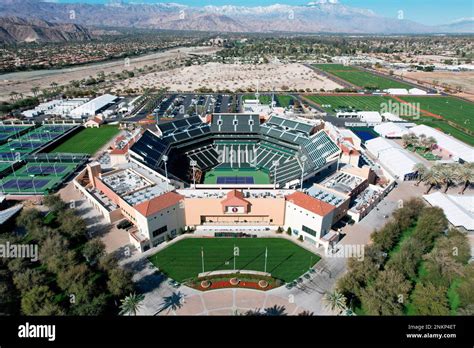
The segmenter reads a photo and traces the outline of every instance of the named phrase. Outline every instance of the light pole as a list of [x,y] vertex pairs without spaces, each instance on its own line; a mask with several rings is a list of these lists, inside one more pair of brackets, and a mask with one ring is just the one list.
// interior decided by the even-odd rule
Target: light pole
[[192,165],[193,173],[193,183],[194,189],[196,188],[195,175],[195,168],[197,164],[198,163],[194,160],[191,160],[190,163],[191,167]]
[[35,176],[34,175],[30,175],[30,176],[32,179],[32,183],[35,195],[37,194],[34,182],[34,178]]
[[303,184],[305,168],[305,162],[307,161],[307,157],[304,155],[300,158],[302,166],[301,183],[301,191],[303,191]]
[[276,189],[277,181],[277,168],[279,164],[279,160],[275,160],[271,163],[273,163],[274,169],[274,189]]
[[162,158],[164,163],[165,169],[166,185],[166,190],[168,193],[169,189],[168,177],[167,170],[167,166],[168,156],[166,155],[165,154]]

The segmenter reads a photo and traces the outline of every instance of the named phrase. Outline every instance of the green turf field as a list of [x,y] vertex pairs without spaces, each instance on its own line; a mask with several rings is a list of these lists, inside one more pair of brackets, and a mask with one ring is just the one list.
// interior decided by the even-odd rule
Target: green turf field
[[412,121],[417,124],[423,124],[432,127],[452,136],[457,139],[464,142],[469,145],[474,146],[474,137],[448,124],[442,120],[436,119],[432,117],[422,117],[414,121],[412,118],[407,118],[408,121]]
[[275,238],[187,238],[169,246],[148,258],[152,263],[171,278],[181,282],[187,279],[195,277],[202,271],[201,247],[204,252],[204,271],[225,270],[232,270],[234,259],[233,254],[234,246],[239,247],[239,254],[236,258],[236,270],[247,270],[264,271],[265,255],[265,249],[268,248],[267,271],[274,277],[289,282],[297,278],[304,273],[321,258],[317,255],[312,253],[292,242],[284,239]]
[[350,83],[360,87],[380,89],[381,90],[391,88],[412,88],[411,85],[396,81],[370,73],[371,72],[364,71],[352,66],[345,66],[341,64],[314,64],[315,67],[332,74]]
[[[370,95],[368,96],[360,95],[342,96],[312,95],[307,97],[308,99],[318,104],[329,113],[335,113],[337,109],[355,109],[361,111],[374,111],[383,112],[384,110],[391,110],[397,106],[400,106],[401,103],[388,96],[374,96]],[[411,115],[415,114],[409,106],[405,106],[400,109]]]
[[271,184],[270,178],[268,174],[262,171],[249,168],[244,168],[246,169],[240,168],[242,169],[214,169],[206,173],[204,181],[204,184],[217,184],[217,177],[247,177],[252,176],[254,179],[254,184]]
[[[275,99],[281,107],[288,107],[293,99],[293,97],[289,95],[285,95],[275,94]],[[259,100],[261,104],[270,104],[272,99],[272,95],[259,95]],[[246,95],[242,96],[242,100],[255,99],[255,95],[248,94],[250,95]]]
[[104,125],[99,128],[87,128],[83,129],[67,140],[52,150],[51,152],[80,153],[94,154],[115,136],[120,132],[117,126],[112,126]]
[[423,110],[442,116],[445,120],[452,121],[462,127],[474,132],[474,103],[469,102],[452,97],[446,96],[426,97],[402,96],[399,98],[410,103],[419,103],[419,107]]

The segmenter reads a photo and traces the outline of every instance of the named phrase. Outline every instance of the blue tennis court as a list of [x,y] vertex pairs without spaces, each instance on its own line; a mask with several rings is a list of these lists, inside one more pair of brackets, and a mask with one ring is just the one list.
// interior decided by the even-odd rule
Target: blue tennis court
[[254,184],[254,178],[251,176],[244,176],[240,177],[236,176],[232,177],[224,176],[220,176],[218,177],[217,178],[217,184]]
[[48,184],[50,180],[46,179],[20,178],[18,179],[12,179],[4,183],[3,186],[4,189],[18,189],[23,190],[36,189],[40,189],[47,185]]
[[67,168],[67,166],[57,165],[28,165],[26,170],[25,171],[26,173],[31,174],[54,174],[59,173],[57,174],[64,172]]

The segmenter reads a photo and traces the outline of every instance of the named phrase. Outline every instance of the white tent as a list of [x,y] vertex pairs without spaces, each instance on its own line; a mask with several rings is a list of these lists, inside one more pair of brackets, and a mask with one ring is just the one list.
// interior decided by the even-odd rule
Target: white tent
[[418,136],[422,134],[426,135],[428,137],[435,137],[437,144],[437,146],[446,151],[452,154],[454,160],[462,159],[463,161],[470,162],[474,162],[474,148],[446,134],[431,127],[424,125],[417,125],[409,130]]
[[380,163],[389,173],[401,180],[408,180],[416,174],[414,168],[416,164],[422,162],[410,154],[394,141],[385,138],[379,137],[370,140],[365,143],[367,149]]
[[400,138],[404,135],[409,133],[409,131],[406,126],[402,123],[385,122],[381,124],[374,126],[374,130],[383,137],[388,138]]
[[449,195],[439,192],[434,192],[434,193],[423,196],[430,205],[442,208],[449,222],[456,227],[463,227],[467,230],[474,231],[474,196]]

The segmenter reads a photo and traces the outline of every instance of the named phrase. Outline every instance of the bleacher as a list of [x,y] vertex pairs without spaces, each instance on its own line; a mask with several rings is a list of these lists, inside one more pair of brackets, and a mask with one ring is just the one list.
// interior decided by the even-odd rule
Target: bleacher
[[221,154],[221,161],[226,164],[230,168],[246,168],[250,167],[250,162],[255,156],[256,150],[258,146],[257,142],[248,140],[242,140],[218,140],[214,142],[217,153]]
[[325,131],[321,131],[316,134],[310,138],[305,143],[302,147],[303,152],[304,152],[308,159],[307,163],[308,167],[308,170],[312,170],[319,169],[327,163],[327,159],[337,154],[340,150],[338,146],[331,139]]
[[202,170],[206,170],[214,167],[219,164],[219,156],[217,152],[212,145],[208,145],[203,147],[191,150],[186,153],[190,161],[192,160],[196,161],[198,167]]
[[308,123],[296,120],[293,120],[276,116],[273,116],[264,124],[269,125],[273,125],[285,130],[293,130],[297,132],[305,134],[306,136],[310,136],[314,126]]
[[150,131],[146,130],[142,136],[130,149],[130,153],[131,155],[152,168],[156,169],[162,156],[166,154],[169,148],[169,143],[162,138],[158,137]]
[[246,133],[244,134],[253,133],[259,133],[260,129],[260,120],[258,114],[220,114],[216,113],[212,115],[211,124],[211,131],[214,133]]

